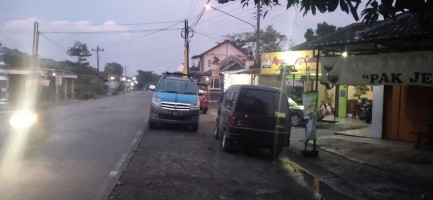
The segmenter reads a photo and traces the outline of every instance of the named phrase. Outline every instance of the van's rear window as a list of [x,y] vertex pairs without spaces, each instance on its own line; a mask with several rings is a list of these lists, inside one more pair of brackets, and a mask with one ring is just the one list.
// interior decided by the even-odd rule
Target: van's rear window
[[274,92],[270,91],[250,89],[244,89],[240,92],[235,110],[238,111],[236,112],[255,114],[265,115],[269,115],[274,113]]
[[283,113],[287,112],[288,103],[287,102],[287,97],[282,93],[262,90],[250,89],[241,90],[235,110],[238,112],[245,113],[265,115],[272,115],[276,112],[283,112]]

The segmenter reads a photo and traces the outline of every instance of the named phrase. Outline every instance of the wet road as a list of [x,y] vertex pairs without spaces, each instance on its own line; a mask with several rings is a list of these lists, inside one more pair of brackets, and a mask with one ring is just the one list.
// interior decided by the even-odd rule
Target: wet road
[[[0,198],[9,200],[24,199],[93,199],[104,194],[117,179],[120,174],[121,168],[126,160],[131,149],[138,142],[143,130],[144,122],[148,116],[147,111],[150,105],[151,93],[145,92],[135,92],[96,100],[85,101],[59,106],[51,107],[46,117],[49,121],[38,134],[30,135],[27,143],[21,141],[19,150],[24,149],[23,155],[5,160],[12,147],[7,140],[17,133],[11,133],[3,124],[0,128],[0,186]],[[6,116],[0,116],[2,123],[4,123]]]
[[201,115],[198,133],[188,131],[187,127],[166,125],[154,130],[148,129],[144,134],[141,142],[119,183],[113,191],[109,199],[222,199],[301,199],[306,200],[315,198],[315,192],[298,179],[301,173],[294,172],[293,167],[289,163],[272,159],[269,151],[262,149],[241,149],[230,154],[221,151],[219,145],[220,140],[215,140],[213,134],[215,116],[211,112],[205,115]]

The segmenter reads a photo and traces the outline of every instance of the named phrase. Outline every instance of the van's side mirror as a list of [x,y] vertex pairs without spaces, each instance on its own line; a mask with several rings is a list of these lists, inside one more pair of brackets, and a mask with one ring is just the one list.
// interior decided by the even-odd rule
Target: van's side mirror
[[150,85],[149,88],[149,90],[154,91],[155,91],[156,87],[155,85]]
[[199,95],[203,95],[204,93],[204,91],[203,90],[199,90]]

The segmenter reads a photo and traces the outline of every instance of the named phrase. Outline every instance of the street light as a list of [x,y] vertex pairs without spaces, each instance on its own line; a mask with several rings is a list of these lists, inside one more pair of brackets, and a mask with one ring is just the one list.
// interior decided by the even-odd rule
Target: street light
[[256,48],[255,63],[258,64],[259,62],[259,31],[257,27],[249,22],[237,17],[219,9],[214,7],[209,4],[206,4],[205,6],[206,10],[210,10],[212,7],[212,9],[220,12],[236,19],[252,26],[256,32]]
[[112,77],[111,75],[110,80],[114,80],[115,79],[113,75]]

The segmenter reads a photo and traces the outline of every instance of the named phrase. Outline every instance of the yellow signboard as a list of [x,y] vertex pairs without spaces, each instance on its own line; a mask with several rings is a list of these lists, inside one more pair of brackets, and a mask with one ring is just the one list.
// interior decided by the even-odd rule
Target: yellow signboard
[[[276,52],[262,53],[261,58],[261,63],[260,74],[267,75],[279,74],[281,65],[294,65],[297,72],[290,73],[292,74],[306,75],[307,67],[310,74],[316,74],[316,59],[313,55],[313,51],[287,51],[285,52]],[[319,62],[319,75],[321,70]]]

